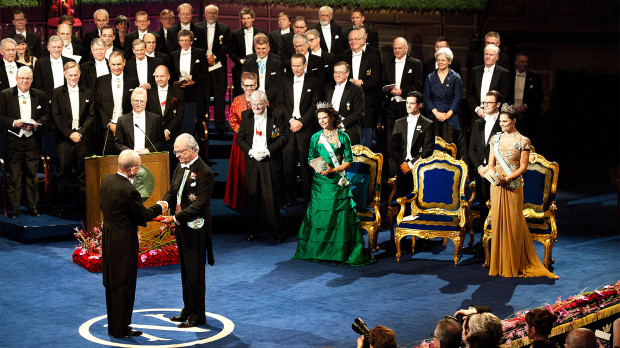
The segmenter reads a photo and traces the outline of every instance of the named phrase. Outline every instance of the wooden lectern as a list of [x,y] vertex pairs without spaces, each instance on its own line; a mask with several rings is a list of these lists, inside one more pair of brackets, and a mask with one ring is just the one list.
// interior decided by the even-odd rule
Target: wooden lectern
[[[85,159],[87,220],[87,231],[89,231],[94,227],[101,227],[101,223],[103,218],[100,208],[100,188],[102,178],[109,174],[113,174],[117,172],[117,162],[118,156],[108,156],[104,157],[90,157]],[[141,154],[142,166],[148,168],[154,178],[154,186],[152,194],[144,203],[145,207],[150,207],[163,198],[163,195],[168,191],[170,178],[169,169],[169,156],[167,152],[162,153]],[[147,231],[158,229],[162,224],[158,222],[149,222],[146,228],[140,227],[140,231]]]

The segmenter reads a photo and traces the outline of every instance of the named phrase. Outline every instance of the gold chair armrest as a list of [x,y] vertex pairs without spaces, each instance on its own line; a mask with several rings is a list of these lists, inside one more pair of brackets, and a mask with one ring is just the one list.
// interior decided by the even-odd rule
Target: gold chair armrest
[[401,197],[397,198],[397,201],[400,206],[399,212],[397,216],[397,224],[400,224],[403,218],[404,218],[404,214],[406,209],[406,204],[409,203],[413,202],[417,197],[418,193],[414,191],[413,193],[412,191],[412,197],[408,199],[407,197]]
[[395,177],[388,179],[388,184],[391,188],[391,190],[388,201],[388,205],[392,203],[396,194],[396,184],[397,180],[396,177]]

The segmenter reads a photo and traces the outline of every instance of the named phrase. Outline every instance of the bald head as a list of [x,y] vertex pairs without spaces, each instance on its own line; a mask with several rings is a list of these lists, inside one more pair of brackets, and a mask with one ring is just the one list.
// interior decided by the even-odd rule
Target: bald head
[[565,343],[565,348],[597,348],[597,344],[595,335],[593,331],[589,329],[585,328],[577,328],[570,332],[567,336]]
[[119,172],[128,176],[131,178],[136,176],[132,174],[133,168],[141,166],[141,159],[139,155],[136,151],[132,150],[125,150],[120,153],[118,160],[118,172]]

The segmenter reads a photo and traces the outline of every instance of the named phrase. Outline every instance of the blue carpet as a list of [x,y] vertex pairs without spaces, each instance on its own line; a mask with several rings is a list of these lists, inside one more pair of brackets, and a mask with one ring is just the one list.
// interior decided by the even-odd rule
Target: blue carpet
[[[109,339],[105,326],[106,320],[95,320],[87,331],[97,338],[123,344],[150,345],[179,344],[199,340],[208,340],[226,328],[235,328],[221,339],[200,346],[225,347],[352,347],[357,336],[350,328],[354,317],[362,317],[371,327],[381,324],[394,329],[400,346],[410,347],[424,338],[428,338],[438,320],[460,308],[475,304],[488,304],[499,317],[506,317],[518,310],[539,306],[560,296],[564,299],[586,288],[620,280],[620,269],[616,253],[620,248],[615,206],[588,202],[585,195],[560,193],[560,202],[583,200],[582,204],[561,204],[558,210],[559,236],[554,248],[555,269],[561,280],[534,278],[508,279],[488,276],[482,260],[466,253],[457,268],[453,267],[451,241],[445,250],[438,242],[430,250],[404,254],[400,265],[396,263],[387,230],[379,233],[379,242],[385,249],[378,253],[376,264],[359,268],[322,262],[314,263],[290,259],[296,248],[295,238],[291,236],[285,244],[276,245],[266,238],[252,243],[245,242],[242,230],[222,231],[214,236],[216,266],[207,268],[207,311],[214,314],[198,332],[164,331],[174,327],[160,316],[171,317],[182,305],[179,266],[173,265],[139,270],[135,310],[148,310],[133,315],[134,324],[150,336],[131,339]],[[106,313],[101,274],[90,273],[71,262],[71,254],[76,243],[72,240],[56,240],[26,245],[0,237],[0,311],[0,345],[10,347],[98,347],[80,335],[79,328],[85,323]],[[536,242],[537,253],[542,256],[542,246]],[[409,250],[408,242],[404,242],[403,249]],[[226,318],[217,321],[217,314]]]

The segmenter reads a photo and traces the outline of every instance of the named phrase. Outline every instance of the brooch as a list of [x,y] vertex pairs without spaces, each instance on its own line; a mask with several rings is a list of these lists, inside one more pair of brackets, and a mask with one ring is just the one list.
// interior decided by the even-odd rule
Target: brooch
[[188,196],[188,197],[191,202],[197,201],[196,200],[197,198],[195,194],[193,194],[193,193]]
[[273,128],[271,138],[275,138],[279,136],[280,134],[280,132],[279,128],[274,125],[273,124]]
[[196,180],[196,173],[191,173],[190,176],[192,180]]
[[521,151],[522,149],[522,144],[520,143],[514,143],[513,146],[514,149]]

